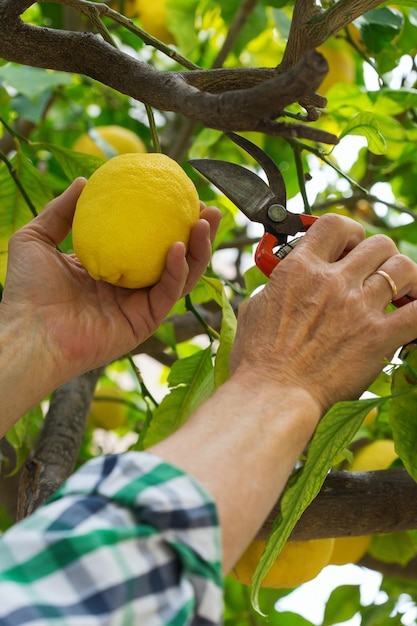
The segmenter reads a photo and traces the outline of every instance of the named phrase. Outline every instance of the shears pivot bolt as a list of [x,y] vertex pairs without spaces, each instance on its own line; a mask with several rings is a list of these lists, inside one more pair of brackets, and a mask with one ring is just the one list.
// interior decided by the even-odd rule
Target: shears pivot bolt
[[267,214],[271,221],[278,223],[282,222],[286,219],[287,215],[287,211],[283,205],[277,204],[271,204],[267,210]]

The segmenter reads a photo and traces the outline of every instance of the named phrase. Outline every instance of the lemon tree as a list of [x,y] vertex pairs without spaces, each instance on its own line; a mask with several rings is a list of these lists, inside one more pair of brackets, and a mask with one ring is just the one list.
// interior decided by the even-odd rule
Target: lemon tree
[[135,289],[149,286],[157,282],[163,271],[167,253],[171,245],[178,241],[188,244],[191,228],[199,216],[199,199],[195,186],[178,164],[165,155],[157,153],[145,154],[126,154],[110,159],[91,176],[81,194],[77,204],[73,225],[73,240],[75,253],[93,279],[106,281],[115,285]]
[[[311,100],[288,102],[282,111],[273,97],[262,100],[264,107],[270,102],[273,115],[266,130],[246,133],[279,164],[286,179],[287,196],[298,210],[320,215],[330,211],[352,217],[365,225],[368,233],[377,232],[393,236],[400,250],[417,260],[416,208],[417,204],[415,135],[417,99],[413,81],[417,50],[417,19],[413,2],[370,7],[368,0],[320,3],[320,12],[311,17],[312,3],[295,0],[265,0],[255,3],[213,0],[120,0],[109,3],[132,22],[94,12],[88,2],[88,15],[55,0],[37,3],[26,2],[24,16],[17,22],[12,44],[0,64],[0,282],[4,281],[9,237],[77,176],[91,177],[102,162],[122,153],[146,156],[141,145],[122,147],[99,133],[105,127],[131,130],[147,146],[171,156],[191,178],[201,199],[221,207],[224,217],[214,246],[213,263],[188,300],[180,300],[165,323],[143,348],[160,369],[136,371],[128,358],[108,365],[114,375],[128,379],[137,411],[130,411],[128,423],[108,434],[108,438],[121,437],[119,444],[139,448],[145,443],[169,435],[228,375],[228,356],[236,323],[234,308],[265,280],[253,267],[252,250],[253,233],[235,207],[187,166],[188,159],[209,157],[257,167],[223,135],[225,103],[232,97],[244,104],[231,110],[227,128],[242,129],[241,114],[245,113],[254,80],[262,92],[260,77],[286,59],[289,69],[298,60],[294,52],[319,47],[329,61],[329,76],[316,90],[328,99],[311,109]],[[332,408],[320,425],[319,436],[312,441],[281,498],[283,521],[275,520],[273,541],[266,546],[257,580],[275,563],[280,542],[286,543],[295,523],[346,449],[361,439],[394,439],[402,463],[411,476],[417,477],[415,454],[417,438],[415,392],[416,364],[392,365],[369,387],[379,418],[367,417],[373,402],[347,403]],[[363,606],[358,593],[341,586],[327,604],[323,626],[346,621],[346,606],[367,624],[371,616],[383,626],[400,620],[399,594],[407,591],[416,605],[416,580],[394,581],[389,575],[394,549],[380,538],[367,549],[376,560],[373,566],[384,574],[382,585],[389,599],[383,604]],[[120,199],[126,187],[125,166],[117,176],[107,176],[95,194],[95,218],[81,225],[86,266],[91,264],[93,274],[103,267],[114,277],[125,270],[124,260],[115,243],[116,230],[106,232],[106,185],[113,186],[119,226],[129,223],[130,202]],[[36,446],[44,403],[23,418],[7,436],[20,464]],[[248,598],[254,588],[233,581],[238,598],[226,586],[225,626],[261,623]],[[156,212],[170,194],[170,183],[156,179],[146,189],[154,188],[152,209],[141,218],[155,243],[145,257],[155,257],[167,232],[155,226]],[[275,121],[296,124],[303,129],[324,129],[337,135],[338,146],[317,140],[270,133]],[[261,598],[268,596],[268,624],[306,623],[300,615],[282,615],[273,608],[282,591],[262,587]],[[89,429],[80,435],[79,463],[99,453]],[[65,36],[73,42],[71,56],[65,46],[41,46],[43,35],[50,32],[58,38]],[[0,58],[10,37],[9,20],[0,21]],[[172,46],[168,53],[163,45],[143,43],[138,27]],[[74,143],[84,134],[94,140],[84,152]],[[22,0],[2,0],[2,12],[10,5],[16,15]],[[252,110],[252,128],[264,122],[258,110]],[[163,388],[164,398],[158,402],[148,388]],[[74,252],[70,236],[61,244],[63,252]],[[18,32],[28,24],[30,32],[22,39]],[[387,505],[386,520],[391,521],[395,512]],[[128,428],[130,443],[125,445],[122,435]],[[148,242],[142,242],[136,256],[144,251]],[[297,81],[298,73],[288,84],[289,91]],[[103,234],[100,250],[93,247]],[[122,191],[115,196],[119,179]],[[31,38],[37,26],[38,40]],[[413,530],[407,537],[413,544]]]

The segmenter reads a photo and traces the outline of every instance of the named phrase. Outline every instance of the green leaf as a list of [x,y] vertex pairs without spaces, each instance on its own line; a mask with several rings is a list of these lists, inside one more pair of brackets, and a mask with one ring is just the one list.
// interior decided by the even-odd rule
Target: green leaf
[[68,73],[48,70],[11,63],[0,68],[0,80],[2,80],[9,86],[14,88],[21,94],[30,99],[38,97],[44,91],[59,86],[72,84],[73,80],[72,76]]
[[403,362],[393,373],[392,378],[392,394],[398,396],[393,398],[390,408],[389,418],[396,450],[409,474],[417,481],[417,425],[415,417],[417,412],[417,346],[413,345],[404,349],[402,354]]
[[58,162],[65,174],[71,182],[76,178],[80,176],[89,178],[96,169],[106,161],[100,157],[81,153],[56,145],[44,142],[31,143],[31,147],[42,148],[50,152]]
[[375,381],[371,385],[368,389],[368,391],[376,395],[381,396],[388,396],[391,392],[391,376],[387,372],[383,370]]
[[363,626],[403,626],[403,623],[401,619],[402,615],[398,611],[392,618],[391,616],[394,611],[395,613],[396,605],[395,601],[390,599],[381,604],[372,604],[361,608],[361,613],[362,619],[360,623]]
[[195,12],[200,0],[166,0],[165,4],[167,15],[167,24],[170,31],[175,34],[175,39],[177,44],[186,54],[190,54],[194,48],[198,47],[199,43],[197,32],[195,28]]
[[404,567],[416,556],[416,543],[410,534],[406,532],[398,532],[382,535],[377,535],[373,537],[368,550],[369,554],[374,558],[385,563],[398,563]]
[[214,300],[222,307],[222,317],[220,333],[220,341],[215,361],[214,376],[215,386],[217,387],[224,383],[229,377],[229,363],[230,353],[233,346],[236,330],[236,316],[224,289],[222,282],[218,279],[203,276],[202,280],[211,292]]
[[361,35],[364,43],[369,51],[374,53],[378,53],[382,51],[386,45],[390,43],[393,39],[399,35],[404,23],[404,17],[399,11],[388,7],[383,7],[368,11],[360,18],[361,28]]
[[350,620],[358,611],[360,607],[360,585],[342,585],[333,590],[326,604],[324,616],[324,619],[321,626],[333,626],[336,624]]
[[248,293],[252,294],[254,290],[268,282],[268,279],[258,267],[258,266],[254,265],[245,272],[244,275],[245,285]]
[[375,154],[384,154],[386,149],[386,144],[384,138],[379,130],[379,125],[375,115],[370,112],[360,112],[353,117],[344,128],[340,136],[342,138],[348,135],[358,135],[365,136],[368,142],[369,150]]
[[[32,219],[33,215],[24,196],[11,176],[7,167],[1,163],[0,168],[0,281],[3,285],[6,273],[8,242],[13,233]],[[27,195],[35,211],[39,213],[53,196],[45,178],[33,165],[19,149],[14,157],[9,161],[24,191]]]
[[281,550],[303,512],[318,494],[335,460],[339,455],[349,444],[371,408],[385,403],[387,398],[375,398],[363,400],[340,402],[333,406],[321,420],[310,443],[305,464],[302,468],[296,471],[289,480],[281,499],[280,513],[275,521],[273,528],[253,576],[252,585],[252,601],[255,608],[259,611],[258,593],[262,580],[278,556]]
[[164,439],[179,428],[197,408],[200,404],[210,397],[214,389],[214,381],[211,349],[210,347],[189,357],[176,361],[172,367],[168,379],[168,383],[171,389],[170,393],[164,397],[160,405],[154,412],[153,417],[142,444],[146,448]]
[[410,109],[417,107],[417,90],[410,88],[403,88],[396,90],[387,88],[383,88],[378,91],[368,93],[368,97],[374,102],[375,112],[379,111],[383,111],[386,116],[393,116],[398,115]]
[[10,515],[6,506],[4,505],[0,505],[0,535],[4,532],[14,524],[15,522]]
[[35,441],[44,423],[44,419],[40,405],[37,405],[18,420],[10,430],[6,433],[6,439],[14,449],[16,456],[16,463],[14,469],[7,475],[13,475],[17,472],[28,457]]

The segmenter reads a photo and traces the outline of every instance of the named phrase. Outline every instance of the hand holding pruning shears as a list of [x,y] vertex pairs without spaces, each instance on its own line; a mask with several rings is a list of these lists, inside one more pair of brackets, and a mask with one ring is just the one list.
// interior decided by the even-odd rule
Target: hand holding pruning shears
[[[256,264],[265,275],[269,277],[277,264],[285,258],[302,238],[299,234],[306,231],[319,217],[303,213],[298,214],[287,211],[286,203],[286,188],[281,172],[272,159],[256,145],[235,133],[226,133],[227,137],[241,147],[256,160],[266,173],[268,184],[253,172],[242,166],[216,159],[191,159],[190,164],[229,198],[251,221],[261,223],[264,227],[265,231],[256,248],[255,257]],[[399,308],[413,299],[406,295],[396,300],[397,288],[389,273],[379,269],[377,273],[385,279],[391,288],[393,304]]]

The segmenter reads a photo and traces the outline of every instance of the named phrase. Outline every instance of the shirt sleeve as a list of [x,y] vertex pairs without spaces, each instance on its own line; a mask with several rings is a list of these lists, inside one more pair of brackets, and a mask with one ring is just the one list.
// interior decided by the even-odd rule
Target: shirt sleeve
[[111,626],[183,626],[211,626],[221,624],[223,611],[220,532],[216,509],[212,498],[198,482],[177,468],[146,452],[130,452],[120,455],[103,456],[87,463],[69,479],[53,498],[32,515],[8,530],[0,539],[0,625],[5,626]]

